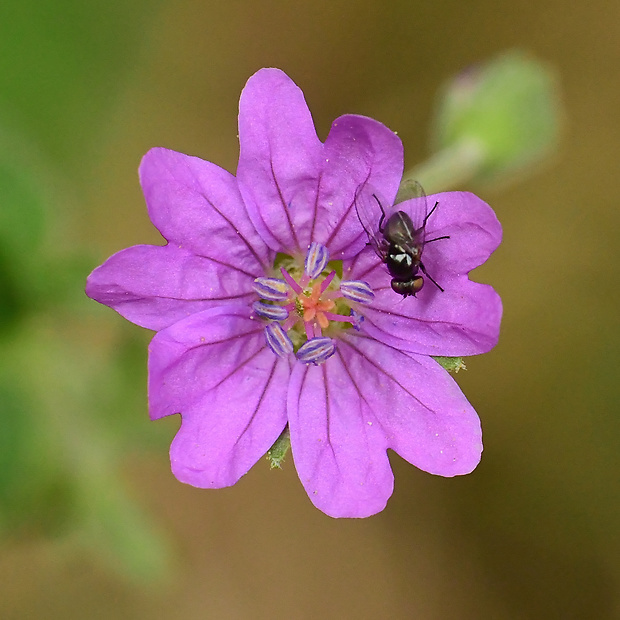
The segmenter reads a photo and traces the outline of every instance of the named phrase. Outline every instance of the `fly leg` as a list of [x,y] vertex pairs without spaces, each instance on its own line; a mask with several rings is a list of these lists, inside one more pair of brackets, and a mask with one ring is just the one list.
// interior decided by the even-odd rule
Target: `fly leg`
[[444,290],[430,275],[421,261],[419,264],[420,268],[426,277],[442,292],[444,292]]
[[423,229],[426,225],[427,221],[438,206],[439,205],[439,201],[436,201],[435,204],[431,210],[426,216],[424,219],[422,226]]
[[383,227],[383,223],[386,215],[381,203],[378,198],[374,193],[373,196],[377,203],[381,211],[381,217],[379,221],[378,227],[380,232],[383,233],[384,228]]
[[430,243],[434,241],[445,239],[450,239],[450,236],[442,236],[433,239],[427,240],[424,241],[425,244]]

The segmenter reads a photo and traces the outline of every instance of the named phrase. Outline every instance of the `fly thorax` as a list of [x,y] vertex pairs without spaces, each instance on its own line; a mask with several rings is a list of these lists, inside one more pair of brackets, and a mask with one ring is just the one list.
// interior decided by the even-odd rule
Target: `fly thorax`
[[391,245],[388,252],[386,262],[389,272],[393,277],[402,278],[412,275],[415,264],[415,257],[410,251],[406,251],[401,247],[397,245]]

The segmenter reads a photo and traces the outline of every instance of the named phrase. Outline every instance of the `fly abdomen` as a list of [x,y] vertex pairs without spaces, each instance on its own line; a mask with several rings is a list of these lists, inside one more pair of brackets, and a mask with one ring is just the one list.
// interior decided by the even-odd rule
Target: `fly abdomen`
[[392,279],[391,283],[391,287],[393,291],[401,295],[405,298],[409,296],[415,296],[422,288],[424,284],[423,278],[421,276],[417,276],[411,279],[403,281],[396,279]]

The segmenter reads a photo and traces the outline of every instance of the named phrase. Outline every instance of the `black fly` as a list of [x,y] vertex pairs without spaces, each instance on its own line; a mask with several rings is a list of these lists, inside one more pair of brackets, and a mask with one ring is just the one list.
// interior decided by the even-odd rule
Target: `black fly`
[[[404,211],[396,209],[399,203],[394,205],[386,212],[378,197],[373,192],[372,197],[380,209],[381,215],[379,219],[376,232],[373,224],[376,220],[370,207],[366,202],[369,198],[361,195],[359,189],[356,198],[356,209],[359,219],[375,250],[385,264],[392,278],[391,283],[392,290],[404,297],[413,296],[422,289],[424,282],[419,270],[441,291],[445,291],[428,273],[422,261],[422,255],[425,244],[443,239],[449,239],[449,235],[426,240],[426,225],[429,219],[440,203],[436,202],[430,212],[427,211],[426,196],[419,183],[415,182],[410,187],[404,189],[412,199],[408,206],[414,218]],[[414,220],[420,223],[415,225]]]

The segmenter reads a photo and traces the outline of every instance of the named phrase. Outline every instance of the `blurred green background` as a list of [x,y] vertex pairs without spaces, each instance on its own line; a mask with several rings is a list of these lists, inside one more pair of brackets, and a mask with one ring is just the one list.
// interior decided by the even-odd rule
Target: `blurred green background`
[[[226,618],[603,619],[620,617],[620,470],[618,245],[620,180],[620,4],[602,0],[469,2],[285,1],[3,0],[0,10],[0,619]],[[473,278],[492,283],[503,296],[505,313],[500,345],[488,355],[470,359],[457,379],[481,416],[486,444],[482,463],[471,476],[454,479],[433,478],[391,455],[397,483],[394,495],[383,514],[361,521],[330,519],[311,506],[289,460],[280,472],[261,462],[233,489],[200,491],[175,481],[169,470],[167,450],[179,420],[148,421],[146,410],[146,346],[151,335],[83,296],[84,278],[113,252],[132,244],[161,242],[147,218],[136,172],[141,156],[152,146],[163,146],[208,159],[234,172],[238,150],[236,120],[239,93],[248,77],[261,66],[280,66],[303,88],[322,138],[336,116],[352,111],[379,119],[401,135],[408,169],[428,160],[433,108],[445,81],[469,65],[514,48],[526,50],[556,73],[564,105],[561,145],[550,158],[501,182],[462,181],[494,207],[504,227],[504,245]]]

